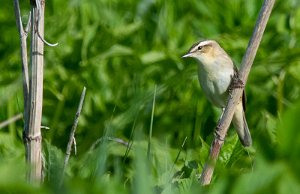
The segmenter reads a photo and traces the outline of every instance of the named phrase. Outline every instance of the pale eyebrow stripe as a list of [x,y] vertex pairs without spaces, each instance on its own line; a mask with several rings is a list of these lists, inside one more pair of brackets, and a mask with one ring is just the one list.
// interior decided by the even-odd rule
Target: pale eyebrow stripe
[[212,42],[208,40],[207,41],[203,41],[198,43],[200,47],[201,46],[206,46],[211,45]]

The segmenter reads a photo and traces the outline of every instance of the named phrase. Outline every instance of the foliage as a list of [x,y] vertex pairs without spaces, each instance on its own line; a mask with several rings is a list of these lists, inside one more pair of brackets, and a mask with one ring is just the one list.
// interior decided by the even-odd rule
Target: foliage
[[[25,178],[24,149],[22,143],[22,121],[18,121],[0,130],[0,193],[11,193],[99,193],[243,193],[297,193],[300,189],[299,147],[300,143],[299,127],[300,101],[300,43],[297,38],[300,34],[300,4],[298,0],[277,1],[266,30],[247,83],[247,119],[254,141],[254,146],[250,149],[242,148],[233,130],[230,130],[217,165],[212,185],[206,189],[199,186],[197,179],[206,159],[213,134],[213,130],[220,113],[208,103],[198,85],[196,61],[190,60],[184,61],[180,58],[198,39],[207,38],[217,40],[239,65],[252,32],[262,1],[258,0],[203,1],[199,0],[181,1],[146,0],[116,0],[82,1],[76,0],[66,1],[54,0],[46,2],[45,29],[45,38],[50,42],[60,42],[58,47],[45,47],[45,60],[43,125],[51,128],[43,132],[43,148],[45,163],[45,184],[39,188],[27,184]],[[0,122],[5,120],[23,111],[19,40],[16,27],[12,1],[3,1],[0,10],[0,29],[2,33],[0,40]],[[71,157],[63,185],[59,186],[64,155],[69,135],[83,86],[87,86],[87,94],[76,134],[78,154]],[[147,156],[153,97],[155,85],[157,89],[150,154]],[[21,1],[23,22],[26,23],[29,8],[28,1]],[[117,140],[124,140],[126,145],[117,142]],[[186,143],[181,147],[186,136]]]

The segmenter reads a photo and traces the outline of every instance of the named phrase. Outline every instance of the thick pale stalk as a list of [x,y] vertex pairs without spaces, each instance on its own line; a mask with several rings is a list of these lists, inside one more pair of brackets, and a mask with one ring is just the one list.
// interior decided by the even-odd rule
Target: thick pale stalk
[[41,132],[42,105],[43,95],[43,60],[44,44],[39,37],[38,32],[42,38],[44,34],[44,9],[45,1],[40,1],[40,5],[38,7],[35,2],[31,0],[31,11],[32,15],[31,26],[32,24],[31,33],[31,50],[30,54],[31,58],[30,63],[31,70],[30,83],[30,109],[29,116],[28,131],[25,131],[26,153],[26,159],[28,164],[30,168],[28,174],[28,180],[31,182],[42,182],[42,161],[41,150],[42,148],[41,143],[42,139]]

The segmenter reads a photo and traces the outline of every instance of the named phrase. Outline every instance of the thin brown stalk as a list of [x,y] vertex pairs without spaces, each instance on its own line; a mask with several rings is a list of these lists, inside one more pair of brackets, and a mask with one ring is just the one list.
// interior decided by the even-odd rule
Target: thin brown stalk
[[84,87],[81,95],[80,100],[77,111],[75,117],[74,121],[70,134],[69,141],[67,146],[65,158],[64,163],[62,174],[61,181],[61,184],[64,176],[65,170],[67,166],[71,152],[73,143],[75,143],[75,133],[78,123],[80,114],[82,110],[84,100],[86,92],[86,87]]
[[[212,143],[209,156],[201,175],[200,181],[202,185],[206,185],[210,184],[217,159],[221,148],[224,142],[228,128],[231,122],[234,112],[236,106],[242,94],[244,88],[234,88],[231,94],[224,113],[217,126],[216,130],[216,134],[217,134]],[[245,86],[248,76],[257,51],[269,18],[274,4],[276,0],[265,0],[260,11],[259,16],[256,23],[254,31],[248,45],[245,55],[244,55],[239,73],[239,78]]]
[[29,15],[26,28],[24,31],[21,15],[20,9],[19,2],[18,0],[14,0],[14,9],[16,20],[17,28],[19,33],[20,41],[20,48],[22,72],[23,82],[23,89],[24,109],[24,132],[27,131],[26,127],[28,126],[29,106],[29,74],[28,65],[27,48],[27,44],[26,40],[28,36],[28,31],[31,21],[30,23],[31,17],[31,12]]

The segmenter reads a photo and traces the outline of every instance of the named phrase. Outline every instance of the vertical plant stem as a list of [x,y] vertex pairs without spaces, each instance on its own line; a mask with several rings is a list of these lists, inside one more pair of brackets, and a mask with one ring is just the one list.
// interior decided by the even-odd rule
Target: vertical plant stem
[[[24,110],[24,120],[23,137],[24,141],[25,139],[26,133],[28,133],[29,119],[29,112],[30,108],[29,99],[29,74],[28,65],[27,48],[27,44],[26,40],[28,36],[28,31],[27,27],[25,32],[24,30],[22,22],[22,21],[20,8],[18,0],[14,0],[14,9],[16,20],[17,27],[19,34],[20,38],[21,62],[22,70],[23,90]],[[29,27],[31,22],[31,12],[30,12],[27,23],[28,28]],[[27,159],[27,146],[25,142],[26,156],[26,161]]]
[[26,131],[25,132],[24,138],[26,146],[26,160],[29,166],[29,170],[27,176],[29,182],[33,182],[38,183],[42,182],[42,157],[41,153],[42,147],[41,143],[42,139],[41,132],[42,107],[43,93],[43,60],[44,44],[39,37],[39,35],[43,37],[44,33],[44,12],[45,0],[35,0],[37,1],[30,0],[31,7],[31,11],[32,15],[31,20],[31,39],[30,64],[31,70],[30,83],[29,106],[30,106],[28,127],[25,127]]
[[[24,119],[25,123],[28,123],[29,100],[29,74],[28,67],[27,48],[27,44],[26,40],[28,35],[28,32],[24,30],[22,22],[20,9],[19,2],[18,0],[14,0],[14,8],[16,20],[17,27],[19,34],[20,38],[21,50],[21,63],[22,67],[23,85],[24,107]],[[28,25],[30,24],[31,17],[31,13],[29,14]],[[26,125],[27,124],[23,125],[26,126]]]
[[151,117],[150,128],[149,133],[148,146],[147,153],[147,157],[150,158],[151,144],[152,135],[153,123],[154,114],[155,110],[155,106],[156,96],[157,86],[155,85],[153,100],[152,108]]
[[123,162],[124,164],[126,160],[133,144],[133,138],[135,129],[138,116],[138,114],[137,114],[134,120],[132,127],[130,136],[128,144],[123,158]]
[[183,149],[187,139],[187,136],[186,136],[180,148],[179,152],[178,152],[173,164],[171,169],[170,172],[171,174],[173,170],[175,166],[175,164],[176,164]]
[[80,114],[82,109],[85,96],[86,92],[86,87],[84,87],[81,95],[80,100],[77,111],[75,117],[74,121],[70,134],[69,140],[66,151],[66,155],[65,157],[63,169],[62,173],[61,182],[62,184],[64,174],[65,172],[66,167],[68,163],[72,148],[73,143],[75,139],[75,133],[78,123]]

